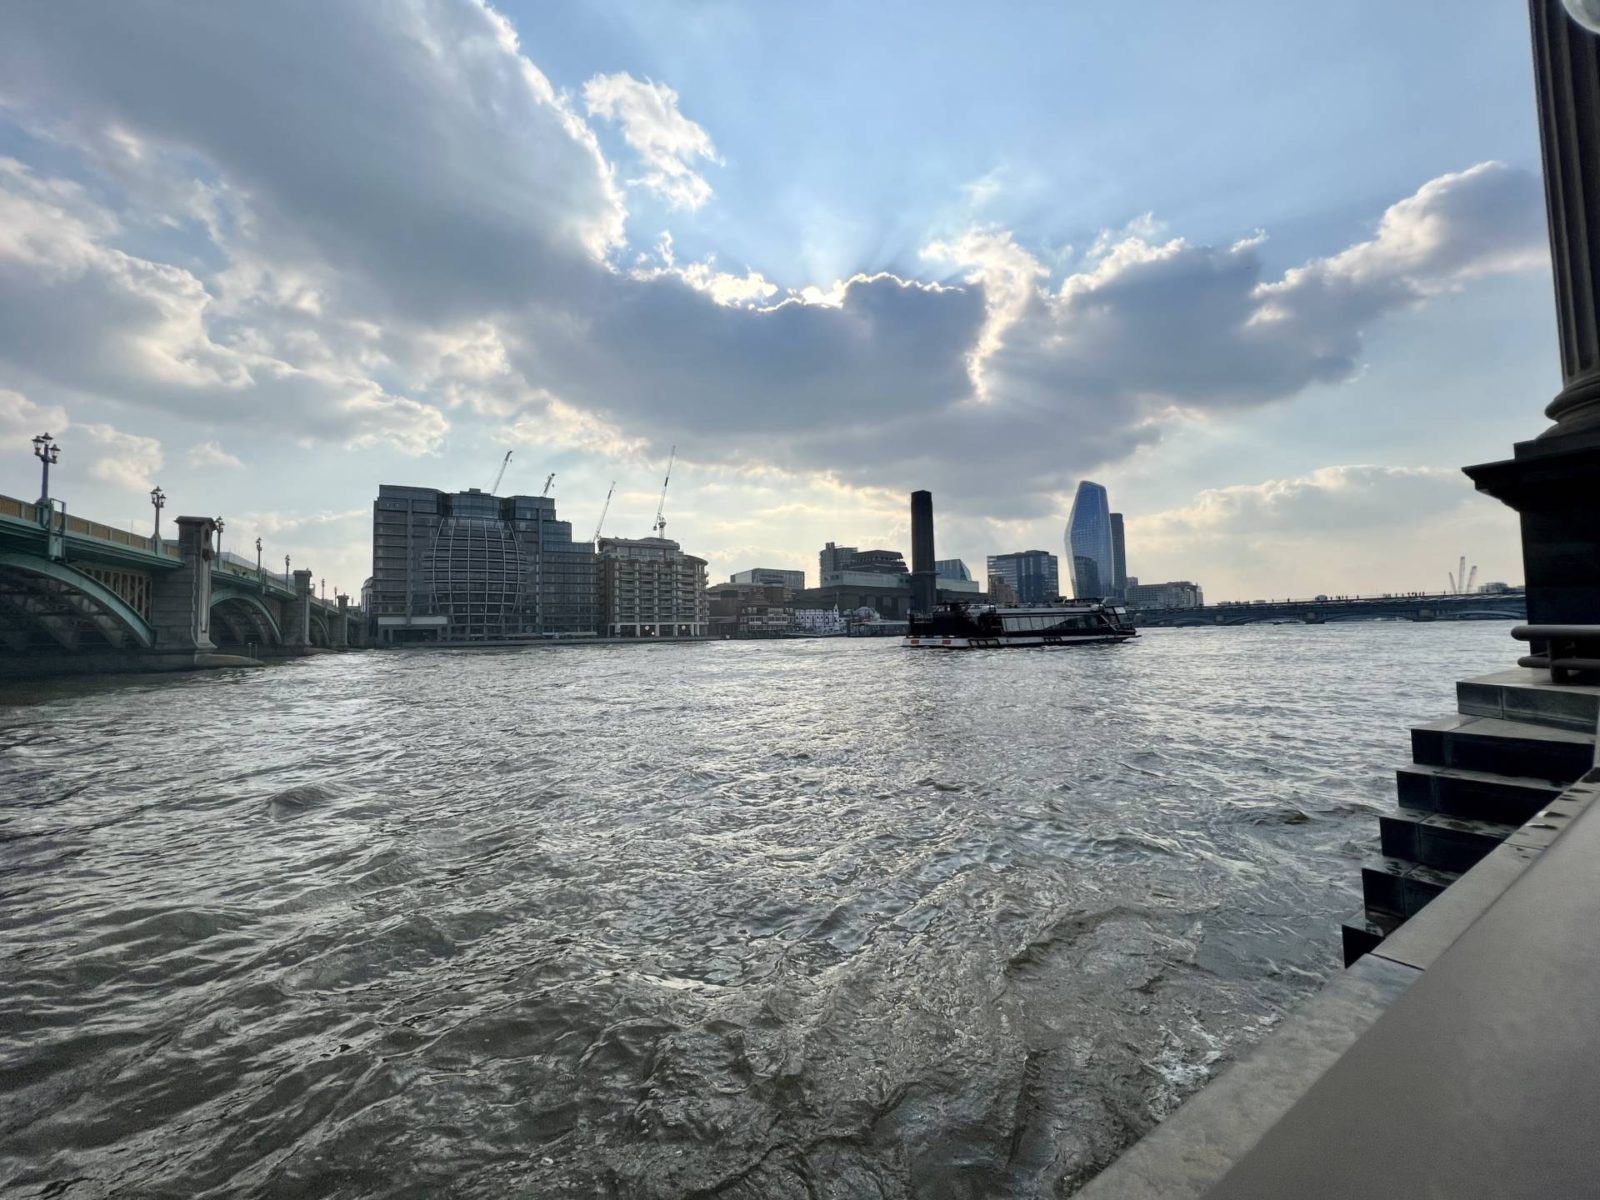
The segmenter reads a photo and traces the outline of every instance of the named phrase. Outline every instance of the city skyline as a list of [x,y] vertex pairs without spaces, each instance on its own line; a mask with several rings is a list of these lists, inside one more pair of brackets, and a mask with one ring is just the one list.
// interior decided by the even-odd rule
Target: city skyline
[[[640,537],[654,516],[667,449],[679,444],[668,531],[723,576],[752,565],[806,569],[821,542],[909,546],[903,494],[924,486],[943,497],[939,555],[975,561],[1022,546],[1057,545],[1076,482],[1091,477],[1116,492],[1141,578],[1202,578],[1213,597],[1435,587],[1461,552],[1495,579],[1520,580],[1514,521],[1458,473],[1519,437],[1504,397],[1540,404],[1558,386],[1522,15],[1512,8],[1454,24],[1367,1],[1299,17],[1267,4],[1240,4],[1231,23],[1173,10],[1136,42],[1103,13],[1067,10],[996,23],[951,5],[917,9],[928,60],[969,81],[957,110],[945,81],[892,54],[900,17],[836,10],[854,36],[829,40],[827,17],[706,7],[685,32],[671,7],[480,6],[463,0],[393,15],[375,7],[226,9],[167,27],[161,6],[24,6],[0,52],[0,309],[0,441],[9,492],[32,496],[27,440],[48,429],[64,446],[54,485],[77,512],[144,531],[149,487],[161,483],[177,512],[223,513],[235,548],[257,537],[354,593],[367,573],[366,496],[386,477],[457,491],[489,482],[506,448],[516,452],[503,492],[534,494],[552,470],[563,511],[587,534],[616,478],[608,531]],[[886,133],[944,121],[938,154]],[[1285,64],[1314,43],[1319,76],[1309,88]],[[285,93],[271,64],[298,61],[303,86]],[[850,68],[819,92],[818,62]],[[359,81],[338,69],[353,56],[371,65]]]

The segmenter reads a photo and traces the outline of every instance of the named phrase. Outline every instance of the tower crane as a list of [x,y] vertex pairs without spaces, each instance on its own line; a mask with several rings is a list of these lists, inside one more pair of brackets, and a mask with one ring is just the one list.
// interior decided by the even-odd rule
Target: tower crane
[[654,537],[663,537],[666,523],[664,517],[664,505],[672,469],[675,459],[675,445],[673,445],[669,457],[669,461],[664,479],[662,492],[653,528]]
[[548,496],[556,474],[552,471],[548,476],[541,495]]
[[616,481],[613,480],[608,491],[607,495],[592,541],[596,543],[600,540],[604,522],[608,513]]
[[512,456],[512,451],[508,450],[505,454],[494,480],[488,490],[491,495],[496,494]]

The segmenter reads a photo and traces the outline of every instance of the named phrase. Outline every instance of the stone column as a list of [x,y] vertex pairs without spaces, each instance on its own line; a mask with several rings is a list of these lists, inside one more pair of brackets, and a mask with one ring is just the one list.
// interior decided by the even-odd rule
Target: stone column
[[179,531],[178,542],[182,552],[181,566],[176,571],[157,569],[152,571],[150,610],[151,623],[156,635],[155,650],[166,652],[214,652],[216,648],[210,637],[211,568],[214,555],[212,542],[216,522],[210,517],[179,516],[176,521]]
[[293,571],[295,596],[285,603],[282,630],[285,647],[304,649],[312,645],[310,633],[310,616],[312,589],[312,572],[308,569]]
[[337,614],[332,620],[330,630],[330,647],[343,649],[348,647],[350,643],[349,634],[349,597],[344,595],[336,595],[337,607]]
[[1555,287],[1558,336],[1564,387],[1544,412],[1556,423],[1533,440],[1516,443],[1511,459],[1464,468],[1479,490],[1503,501],[1520,514],[1530,624],[1600,625],[1600,40],[1569,19],[1560,0],[1530,0],[1536,91]]

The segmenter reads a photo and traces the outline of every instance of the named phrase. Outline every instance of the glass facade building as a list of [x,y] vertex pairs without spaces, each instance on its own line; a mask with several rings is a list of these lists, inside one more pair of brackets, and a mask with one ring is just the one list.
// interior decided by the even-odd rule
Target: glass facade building
[[1013,591],[1021,604],[1050,604],[1061,596],[1058,557],[1043,550],[1031,550],[1007,554],[987,556],[987,575],[1001,579]]
[[454,494],[426,488],[382,485],[374,506],[373,569],[369,615],[379,642],[416,641],[469,642],[594,633],[599,620],[597,561],[593,545],[572,540],[570,523],[557,520],[553,498],[541,496],[496,497],[474,489]]
[[1115,557],[1113,547],[1112,526],[1106,489],[1097,483],[1082,481],[1078,486],[1065,534],[1065,547],[1072,578],[1074,599],[1100,599],[1112,594],[1115,578]]

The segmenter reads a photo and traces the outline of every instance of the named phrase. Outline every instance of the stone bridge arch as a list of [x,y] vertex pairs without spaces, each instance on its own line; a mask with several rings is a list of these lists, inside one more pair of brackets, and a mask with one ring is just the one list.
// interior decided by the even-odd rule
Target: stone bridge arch
[[16,653],[44,647],[69,651],[101,649],[150,649],[155,643],[155,632],[146,618],[103,583],[65,563],[13,552],[0,551],[0,641]]
[[249,590],[225,586],[212,590],[211,607],[213,618],[213,641],[219,631],[227,630],[231,636],[223,643],[243,645],[253,641],[259,644],[281,645],[283,641],[281,629],[275,614],[260,596]]

